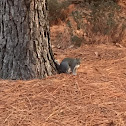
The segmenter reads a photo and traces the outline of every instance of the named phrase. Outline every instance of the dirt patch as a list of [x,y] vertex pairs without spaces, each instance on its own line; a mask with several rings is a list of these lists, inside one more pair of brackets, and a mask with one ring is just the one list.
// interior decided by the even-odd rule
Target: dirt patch
[[[77,76],[66,74],[54,75],[41,80],[19,81],[0,80],[0,125],[3,126],[126,126],[126,64],[126,48],[118,48],[114,46],[103,45],[97,46],[98,45],[90,46],[85,45],[77,49],[54,50],[56,59],[60,61],[65,57],[81,57],[81,65],[77,72]],[[97,51],[98,57],[96,54]]]

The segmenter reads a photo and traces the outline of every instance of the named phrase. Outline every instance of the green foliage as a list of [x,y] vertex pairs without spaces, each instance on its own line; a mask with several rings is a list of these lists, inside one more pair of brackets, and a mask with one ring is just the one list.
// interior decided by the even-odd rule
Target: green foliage
[[75,35],[71,37],[71,40],[74,45],[80,47],[82,43],[82,38],[79,38],[79,37]]
[[77,24],[77,28],[78,30],[81,29],[81,23],[82,25],[81,19],[82,21],[82,16],[80,12],[78,11],[74,11],[73,10],[72,15],[74,19]]
[[92,10],[91,17],[90,19],[89,17],[89,22],[90,20],[91,24],[93,24],[93,29],[92,27],[93,32],[98,33],[96,32],[100,32],[100,33],[105,35],[106,34],[110,34],[110,32],[118,25],[117,18],[116,20],[117,16],[115,16],[116,12],[118,12],[120,9],[119,5],[115,2],[113,0],[109,0],[105,1],[106,0],[99,1],[99,0],[95,2],[92,2],[90,5],[90,9]]
[[[101,36],[103,36],[103,41],[105,41],[104,37],[109,36],[109,37],[112,42],[117,41],[118,41],[118,38],[121,38],[121,34],[123,37],[123,32],[126,28],[126,18],[122,16],[121,15],[121,9],[117,2],[119,0],[81,0],[81,2],[79,2],[79,0],[66,0],[63,2],[58,2],[58,0],[48,0],[49,6],[49,19],[51,23],[51,25],[54,20],[56,25],[59,19],[66,22],[67,26],[69,27],[69,31],[71,38],[72,44],[77,45],[75,46],[80,46],[82,42],[82,40],[86,43],[90,43],[88,42],[95,43],[100,42],[102,41],[102,37],[100,39],[99,35]],[[74,1],[75,5],[75,9],[69,16],[73,17],[73,18],[77,25],[77,29],[76,28],[76,26],[73,26],[72,22],[71,22],[68,17],[68,20],[65,20],[67,15],[64,14],[62,10],[64,10]],[[77,35],[75,35],[73,30],[75,30],[75,29],[83,31],[82,33],[84,33],[83,38],[84,39],[77,37],[82,35],[75,36]]]
[[66,20],[68,21],[66,22],[68,27],[71,28],[72,28],[70,20]]
[[68,1],[58,2],[58,0],[48,0],[49,10],[49,18],[50,24],[57,24],[58,23],[58,19],[63,20],[61,21],[65,20],[66,16],[62,11],[64,9],[68,7],[70,3]]

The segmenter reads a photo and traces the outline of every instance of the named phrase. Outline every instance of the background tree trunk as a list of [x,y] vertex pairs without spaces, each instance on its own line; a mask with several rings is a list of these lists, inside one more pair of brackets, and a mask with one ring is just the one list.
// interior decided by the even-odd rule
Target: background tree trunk
[[53,56],[51,48],[49,39],[50,37],[49,29],[48,14],[47,1],[45,0],[1,0],[0,3],[0,56],[0,78],[7,79],[25,79],[42,78],[52,74],[56,73]]

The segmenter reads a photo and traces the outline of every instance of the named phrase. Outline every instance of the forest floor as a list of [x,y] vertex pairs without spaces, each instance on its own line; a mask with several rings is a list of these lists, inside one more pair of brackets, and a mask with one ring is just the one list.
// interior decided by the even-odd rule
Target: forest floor
[[126,126],[126,48],[109,45],[104,45],[83,45],[79,48],[59,49],[54,48],[54,52],[56,59],[61,60],[66,57],[79,57],[81,60],[81,64],[77,72],[76,76],[69,74],[59,74],[51,76],[41,80],[18,81],[0,80],[0,126]]

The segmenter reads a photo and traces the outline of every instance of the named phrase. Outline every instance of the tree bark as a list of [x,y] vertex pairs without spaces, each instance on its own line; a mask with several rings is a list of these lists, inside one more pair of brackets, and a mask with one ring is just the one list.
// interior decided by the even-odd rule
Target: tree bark
[[56,68],[54,63],[54,59],[51,47],[50,40],[49,24],[48,19],[48,13],[47,0],[1,0],[0,3],[0,78],[7,79],[26,79],[43,78],[52,74],[56,73]]

